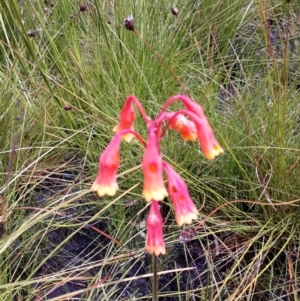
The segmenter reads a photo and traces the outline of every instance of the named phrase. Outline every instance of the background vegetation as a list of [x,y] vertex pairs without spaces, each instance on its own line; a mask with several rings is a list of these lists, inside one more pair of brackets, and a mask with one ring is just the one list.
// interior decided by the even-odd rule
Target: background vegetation
[[[144,219],[148,209],[141,198],[142,176],[137,166],[141,163],[142,150],[139,144],[122,145],[122,174],[119,179],[121,191],[116,198],[99,198],[88,191],[97,173],[98,157],[112,137],[112,130],[118,119],[118,113],[127,95],[134,94],[140,99],[150,116],[155,116],[166,99],[175,94],[188,94],[204,107],[225,154],[212,162],[207,162],[199,152],[196,144],[182,142],[176,134],[170,132],[161,150],[188,182],[191,194],[198,206],[201,217],[193,224],[197,234],[186,244],[180,244],[181,229],[177,227],[168,203],[164,207],[167,255],[159,259],[159,268],[163,273],[160,300],[298,300],[300,296],[300,254],[299,103],[299,72],[300,6],[297,1],[238,0],[166,1],[88,1],[79,5],[76,1],[34,1],[0,0],[0,142],[1,216],[5,229],[0,242],[0,300],[94,300],[148,300],[152,296],[141,281],[150,276],[149,259],[144,253]],[[134,15],[136,32],[127,31],[121,22],[130,14]],[[143,122],[138,119],[136,129],[145,134]],[[178,7],[177,17],[171,13],[171,7]],[[176,284],[173,291],[164,281]],[[184,272],[184,267],[193,268]]]

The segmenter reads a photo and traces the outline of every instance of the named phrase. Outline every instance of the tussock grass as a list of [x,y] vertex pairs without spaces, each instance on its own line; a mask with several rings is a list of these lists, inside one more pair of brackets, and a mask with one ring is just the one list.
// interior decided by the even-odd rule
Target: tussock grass
[[[300,240],[299,216],[300,212],[299,150],[299,53],[295,52],[300,39],[299,4],[295,1],[288,4],[284,1],[174,1],[179,13],[176,17],[170,13],[170,4],[165,1],[146,1],[114,3],[107,1],[87,1],[87,10],[81,13],[75,1],[58,1],[46,14],[44,1],[0,1],[0,92],[0,138],[1,218],[5,225],[5,233],[0,239],[0,300],[111,300],[150,300],[151,294],[149,259],[143,253],[145,229],[142,225],[148,209],[141,197],[142,177],[139,167],[143,149],[136,143],[121,146],[122,165],[119,180],[121,191],[115,198],[99,198],[88,190],[96,175],[98,157],[112,137],[112,129],[118,119],[118,113],[126,96],[133,93],[140,99],[150,116],[154,116],[168,97],[180,93],[187,93],[204,107],[219,140],[227,152],[212,162],[206,162],[195,144],[181,142],[177,135],[170,133],[162,145],[162,152],[186,180],[200,211],[200,219],[192,226],[197,232],[189,243],[181,245],[179,241],[180,229],[175,225],[171,206],[165,205],[165,229],[168,255],[159,259],[160,279],[160,300],[299,300],[300,260],[299,256]],[[134,14],[136,34],[125,30],[121,21],[130,14]],[[232,95],[225,100],[219,101],[221,88],[234,87]],[[140,118],[135,127],[143,135],[146,131]],[[188,283],[184,290],[181,283]]]

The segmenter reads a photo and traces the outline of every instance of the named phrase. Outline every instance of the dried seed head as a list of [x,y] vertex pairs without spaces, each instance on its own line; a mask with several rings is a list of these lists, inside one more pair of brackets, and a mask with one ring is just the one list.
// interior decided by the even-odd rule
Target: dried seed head
[[192,240],[193,238],[196,234],[195,230],[192,228],[187,228],[183,230],[182,230],[180,234],[179,241],[182,243],[186,243]]
[[178,14],[178,9],[176,7],[172,7],[171,9],[171,13],[175,16],[179,15]]
[[52,9],[55,5],[55,3],[53,2],[52,3],[51,1],[50,6]]
[[72,109],[71,105],[70,104],[66,104],[63,108],[64,110],[68,111]]
[[85,4],[81,3],[80,5],[79,3],[79,10],[82,12],[87,10],[87,4]]
[[50,9],[51,8],[45,7],[44,9],[44,13],[47,14],[49,13]]
[[134,19],[132,15],[128,16],[128,17],[124,19],[123,24],[127,30],[131,30],[132,32],[134,29]]
[[32,30],[27,31],[27,35],[30,37],[35,37],[36,35],[36,31],[34,29],[30,29]]

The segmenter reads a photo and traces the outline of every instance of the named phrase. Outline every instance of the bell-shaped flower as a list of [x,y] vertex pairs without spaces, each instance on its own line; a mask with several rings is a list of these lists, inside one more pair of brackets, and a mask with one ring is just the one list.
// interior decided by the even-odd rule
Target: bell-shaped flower
[[219,144],[215,137],[202,107],[194,101],[193,101],[187,96],[180,95],[176,97],[178,97],[183,103],[188,111],[192,112],[192,114],[195,114],[193,120],[195,124],[197,132],[197,136],[201,147],[204,154],[207,159],[211,160],[220,154],[224,152],[224,151]]
[[174,130],[179,132],[183,140],[187,140],[194,141],[197,139],[197,133],[196,129],[195,124],[194,122],[188,119],[182,114],[178,114],[175,112],[171,113],[165,113],[164,116],[167,120],[170,120],[170,128]]
[[[113,131],[117,133],[124,130],[134,130],[133,125],[135,118],[135,113],[133,104],[136,98],[133,96],[128,96],[120,113],[120,117],[119,122],[114,128]],[[123,134],[122,139],[126,141],[127,142],[131,142],[134,136],[132,133],[127,133]]]
[[95,181],[92,186],[92,190],[97,192],[99,196],[107,195],[111,196],[115,195],[115,194],[118,189],[118,185],[116,181],[116,175],[118,168],[120,164],[120,155],[119,150],[121,139],[121,135],[117,133],[112,139],[110,143],[106,148],[102,154],[99,160],[99,172]]
[[[218,155],[224,152],[223,148],[219,144],[214,135],[203,109],[199,104],[192,100],[188,96],[182,95],[176,95],[168,99],[163,109],[164,109],[168,106],[173,102],[177,100],[181,101],[184,105],[186,109],[181,112],[190,117],[191,121],[195,124],[198,139],[201,147],[206,158],[210,160],[214,159]],[[161,113],[166,115],[169,113]]]
[[158,256],[161,254],[165,254],[166,252],[163,235],[163,221],[162,217],[160,213],[158,201],[152,200],[151,203],[150,212],[147,218],[146,217],[147,232],[146,245],[146,249],[147,253],[152,254]]
[[220,154],[224,152],[223,148],[220,146],[214,135],[213,131],[206,118],[207,117],[204,118],[195,120],[195,124],[197,131],[197,137],[199,141],[200,145],[201,148],[204,155],[208,160],[212,160],[213,159]]
[[159,150],[157,138],[155,132],[155,127],[153,123],[149,128],[149,132],[147,145],[144,154],[142,162],[142,167],[144,178],[143,196],[148,202],[154,199],[158,201],[162,201],[168,194],[164,184],[163,177],[162,158]]
[[188,190],[187,186],[185,182],[173,168],[168,164],[164,161],[163,166],[168,178],[168,189],[169,195],[174,206],[175,213],[175,217],[178,225],[181,226],[184,224],[191,224],[192,220],[196,220],[198,216],[198,211],[195,205],[191,199]]

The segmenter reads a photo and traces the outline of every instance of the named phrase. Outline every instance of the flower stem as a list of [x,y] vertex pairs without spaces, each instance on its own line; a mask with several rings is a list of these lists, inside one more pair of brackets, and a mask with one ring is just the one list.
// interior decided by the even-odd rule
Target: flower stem
[[152,256],[153,260],[153,282],[152,297],[152,301],[158,301],[158,257],[155,255]]
[[147,115],[141,103],[135,96],[131,96],[131,97],[133,101],[137,107],[140,113],[146,124],[148,124],[151,120],[152,119],[148,116]]

